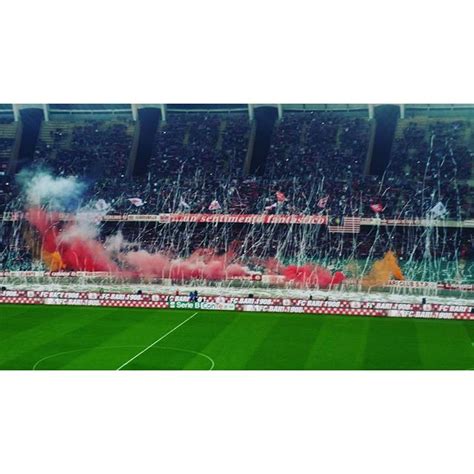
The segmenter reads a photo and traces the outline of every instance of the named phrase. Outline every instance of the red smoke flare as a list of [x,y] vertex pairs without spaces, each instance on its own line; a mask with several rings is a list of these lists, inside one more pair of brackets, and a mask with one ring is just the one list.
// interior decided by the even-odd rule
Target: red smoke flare
[[[42,250],[51,253],[58,252],[61,258],[64,270],[75,271],[97,271],[116,272],[120,270],[115,263],[109,258],[106,251],[100,243],[87,237],[77,236],[66,239],[61,239],[60,216],[56,213],[48,213],[39,208],[33,208],[28,210],[27,217],[28,221],[39,231],[42,239]],[[75,222],[73,219],[64,229],[65,232],[75,226]]]
[[207,249],[200,249],[186,259],[173,259],[161,253],[151,253],[144,251],[136,251],[125,254],[123,258],[125,262],[140,274],[144,276],[153,276],[163,278],[170,278],[176,280],[185,280],[200,279],[212,281],[224,280],[228,278],[244,276],[248,274],[247,270],[244,266],[234,263],[228,263],[230,259],[229,254],[217,256],[211,251]]
[[291,282],[299,286],[317,287],[324,289],[331,287],[331,286],[340,284],[346,277],[342,272],[338,271],[333,274],[328,270],[317,265],[311,264],[306,264],[301,266],[293,265],[289,265],[281,269],[281,273],[285,278],[287,282]]
[[[165,278],[176,280],[188,280],[199,279],[211,281],[217,281],[246,276],[248,272],[246,267],[233,262],[235,255],[234,250],[218,257],[211,249],[199,249],[186,259],[174,258],[161,253],[150,253],[143,250],[119,254],[119,258],[132,272],[122,270],[113,262],[101,243],[76,232],[77,224],[72,215],[67,223],[63,224],[64,216],[57,213],[48,213],[38,208],[31,208],[27,214],[27,219],[41,234],[43,255],[55,255],[55,261],[60,261],[62,270],[77,271],[99,271],[119,273],[123,276],[132,276],[136,272],[139,276]],[[283,266],[275,259],[268,259],[265,263],[266,273],[283,275],[286,281],[299,286],[312,286],[324,289],[341,283],[346,277],[342,272],[332,273],[326,269],[313,264]]]

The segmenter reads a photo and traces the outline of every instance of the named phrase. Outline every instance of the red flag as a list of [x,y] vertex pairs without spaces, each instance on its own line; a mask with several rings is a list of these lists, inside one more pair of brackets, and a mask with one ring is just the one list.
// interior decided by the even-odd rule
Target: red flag
[[277,207],[277,203],[274,203],[268,206],[265,206],[265,210],[268,211],[269,211],[276,208]]
[[375,204],[371,204],[370,207],[374,213],[379,213],[383,211],[383,207],[381,203],[377,203]]
[[276,198],[278,202],[282,202],[286,201],[286,197],[284,193],[280,191],[277,191],[276,194]]
[[317,204],[317,206],[321,208],[325,208],[327,204],[329,197],[330,196],[327,196],[320,199],[319,200]]
[[130,201],[134,206],[139,207],[144,205],[144,203],[142,199],[138,198],[129,198],[128,201]]
[[210,211],[219,210],[222,208],[217,200],[213,200],[210,204],[208,208]]

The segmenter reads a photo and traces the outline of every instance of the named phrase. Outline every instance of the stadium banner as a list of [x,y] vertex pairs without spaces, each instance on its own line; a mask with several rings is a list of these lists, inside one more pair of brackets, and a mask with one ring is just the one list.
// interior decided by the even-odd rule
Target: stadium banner
[[188,295],[148,294],[99,292],[75,292],[24,290],[5,290],[0,292],[0,304],[35,304],[58,305],[91,306],[176,309],[231,311],[235,310],[240,311],[320,314],[339,316],[344,315],[391,317],[448,319],[474,319],[474,306],[443,304],[420,304],[377,301],[332,300],[323,299],[315,300],[291,298],[264,298],[221,296],[200,296],[197,302],[191,301]]
[[236,308],[235,304],[231,303],[221,302],[186,302],[174,302],[169,301],[169,309],[185,309],[208,310],[215,310],[234,311]]
[[[158,215],[133,214],[132,214],[128,214],[130,215],[126,215],[122,216],[126,219],[121,219],[124,220],[128,221],[147,222],[160,222],[160,216]],[[105,215],[107,216],[103,216],[102,220],[107,221],[109,216]]]
[[437,290],[467,291],[474,291],[474,284],[463,284],[459,283],[439,282],[416,281],[402,280],[403,281],[396,280],[390,280],[386,286],[392,287],[405,288],[425,288]]
[[265,312],[286,313],[304,313],[305,311],[304,307],[292,306],[266,305],[260,305],[246,304],[244,305],[240,305],[237,309],[241,311],[254,312]]
[[[233,223],[256,224],[302,224],[321,225],[326,224],[328,220],[327,216],[319,215],[287,214],[214,214],[189,213],[170,213],[157,215],[149,214],[134,214],[108,215],[100,216],[100,220],[105,221],[149,222],[172,223]],[[26,218],[26,213],[20,212],[5,212],[2,216],[2,221],[17,221]],[[59,218],[66,221],[74,218],[71,214],[59,213]]]
[[426,219],[389,219],[377,217],[370,218],[360,218],[360,224],[364,226],[377,226],[381,225],[386,226],[395,226],[418,227],[453,227],[457,228],[468,227],[474,227],[474,219],[461,221],[444,219],[440,220]]
[[286,215],[278,214],[273,215],[265,214],[208,214],[175,213],[171,214],[159,214],[159,222],[164,223],[186,222],[205,223],[233,223],[256,224],[303,224],[322,225],[327,223],[327,216],[317,215],[294,215],[290,214]]
[[[187,213],[162,213],[160,214],[108,214],[94,217],[100,221],[125,222],[144,222],[175,223],[232,223],[255,224],[296,224],[327,225],[331,218],[325,215],[279,214],[221,214]],[[436,227],[465,228],[474,228],[474,219],[467,219],[463,221],[443,219],[436,220],[430,219],[387,219],[378,217],[368,218],[356,218],[358,223],[362,226],[381,226]],[[5,212],[0,216],[0,220],[13,222],[22,220],[27,217],[27,212]],[[65,221],[76,219],[72,214],[64,213],[58,213],[59,219]],[[354,216],[342,216],[342,220],[347,219],[354,219]]]

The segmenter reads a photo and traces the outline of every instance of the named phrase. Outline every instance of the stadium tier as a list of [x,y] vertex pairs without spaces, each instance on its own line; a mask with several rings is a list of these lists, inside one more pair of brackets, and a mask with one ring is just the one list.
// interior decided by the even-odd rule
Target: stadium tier
[[0,210],[2,217],[0,232],[0,267],[4,280],[14,272],[97,272],[135,280],[228,282],[243,281],[277,286],[332,288],[343,285],[364,288],[383,287],[393,289],[393,281],[471,284],[474,280],[473,255],[472,168],[474,107],[435,113],[407,105],[402,118],[394,106],[382,106],[369,113],[361,107],[312,106],[192,108],[151,106],[84,111],[50,106],[48,117],[33,107],[24,107],[14,119],[6,116],[0,120]]

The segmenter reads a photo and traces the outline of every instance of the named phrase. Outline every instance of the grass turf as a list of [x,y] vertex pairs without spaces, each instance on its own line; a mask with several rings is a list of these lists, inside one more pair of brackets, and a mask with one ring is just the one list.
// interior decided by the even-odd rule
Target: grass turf
[[307,314],[282,314],[202,311],[181,326],[177,326],[196,312],[192,310],[157,310],[145,309],[48,306],[0,305],[0,369],[101,369],[110,370],[118,368],[166,334],[162,340],[129,363],[121,370],[172,369],[403,369],[474,369],[474,322],[462,321],[380,318],[340,316],[319,316]]

